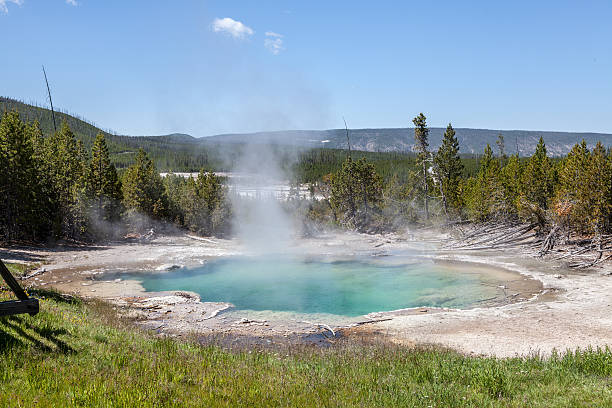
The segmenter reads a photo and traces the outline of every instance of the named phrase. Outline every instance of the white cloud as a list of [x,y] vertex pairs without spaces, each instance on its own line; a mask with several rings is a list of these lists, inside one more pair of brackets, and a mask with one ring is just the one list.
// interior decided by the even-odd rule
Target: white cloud
[[267,38],[263,41],[265,46],[272,54],[277,55],[285,49],[283,45],[283,35],[273,32],[266,32],[265,34]]
[[66,0],[66,3],[73,6],[77,6],[78,4],[76,0]]
[[231,19],[227,17],[222,19],[216,17],[212,24],[212,28],[214,32],[224,32],[230,35],[235,38],[239,39],[243,39],[254,34],[254,31],[249,27],[243,24],[242,22]]
[[8,10],[7,3],[13,3],[20,6],[21,5],[23,4],[23,0],[0,0],[0,13],[8,13]]

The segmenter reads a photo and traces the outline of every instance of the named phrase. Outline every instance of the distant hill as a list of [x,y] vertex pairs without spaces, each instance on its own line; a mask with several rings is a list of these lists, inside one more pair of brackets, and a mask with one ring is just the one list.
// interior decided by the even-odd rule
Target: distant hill
[[[517,152],[517,146],[521,156],[530,155],[534,152],[540,137],[544,138],[549,155],[558,156],[567,154],[574,145],[584,139],[591,148],[600,140],[606,147],[612,147],[612,134],[511,130],[500,130],[457,128],[456,132],[460,145],[461,153],[468,154],[481,154],[488,143],[494,148],[499,133],[504,135],[506,153],[511,154]],[[224,143],[272,143],[296,145],[306,147],[320,147],[342,149],[347,149],[346,129],[334,129],[330,130],[314,131],[304,130],[217,135],[199,139],[201,143],[213,142]],[[414,143],[414,128],[381,128],[379,129],[350,129],[349,133],[352,149],[356,150],[376,152],[410,152]],[[432,150],[440,146],[445,128],[430,128],[429,142]]]
[[[126,136],[103,130],[94,124],[76,116],[63,112],[56,112],[57,127],[65,120],[78,138],[83,141],[86,148],[90,148],[97,133],[102,132],[106,136],[113,163],[120,169],[131,165],[139,148],[145,149],[161,171],[197,171],[202,167],[217,170],[227,170],[231,162],[247,143],[273,144],[302,150],[310,148],[347,149],[345,129],[319,130],[298,130],[218,135],[196,138],[187,134],[178,133],[160,136]],[[509,130],[503,131],[497,130],[458,128],[456,132],[460,143],[461,154],[481,154],[487,143],[494,147],[499,133],[504,134],[506,153],[511,154],[519,150],[521,156],[531,155],[534,151],[540,136],[544,138],[550,155],[559,156],[567,154],[573,145],[584,139],[591,148],[599,140],[607,147],[612,147],[612,134]],[[377,129],[349,129],[351,149],[372,152],[410,152],[414,143],[414,128],[381,128]],[[45,135],[49,135],[54,131],[51,110],[0,96],[0,112],[16,110],[26,122],[38,121]],[[430,148],[435,149],[440,145],[445,128],[430,128]]]
[[[209,149],[197,143],[197,139],[185,134],[175,134],[163,136],[141,136],[137,137],[116,135],[78,117],[62,112],[55,113],[58,130],[61,126],[62,122],[66,121],[77,137],[82,140],[85,148],[89,150],[97,134],[101,132],[105,135],[113,163],[120,169],[129,166],[132,162],[139,148],[145,149],[161,171],[198,171],[201,167],[216,168],[222,165],[215,155],[210,155]],[[47,136],[53,133],[53,123],[52,112],[48,109],[32,105],[10,98],[0,97],[0,114],[6,111],[17,111],[26,122],[38,121],[44,134]]]

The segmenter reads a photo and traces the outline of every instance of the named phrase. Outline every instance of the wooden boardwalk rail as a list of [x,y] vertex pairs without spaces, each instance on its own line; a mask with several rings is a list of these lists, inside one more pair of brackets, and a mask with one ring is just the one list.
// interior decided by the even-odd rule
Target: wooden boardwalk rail
[[38,299],[29,297],[23,288],[19,284],[10,272],[1,259],[0,261],[0,274],[9,287],[14,293],[18,300],[0,302],[0,316],[3,316],[28,313],[33,316],[39,312],[39,304]]

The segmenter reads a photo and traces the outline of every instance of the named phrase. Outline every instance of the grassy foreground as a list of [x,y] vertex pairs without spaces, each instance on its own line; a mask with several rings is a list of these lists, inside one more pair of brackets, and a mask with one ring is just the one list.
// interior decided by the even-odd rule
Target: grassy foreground
[[22,407],[71,406],[136,406],[140,407],[159,406],[420,406],[428,407],[495,406],[612,406],[612,350],[574,352],[562,357],[500,360],[489,358],[469,358],[450,351],[431,349],[410,350],[396,347],[347,345],[327,350],[301,348],[293,351],[230,351],[217,347],[157,338],[137,330],[118,319],[110,306],[102,303],[67,299],[53,292],[38,293],[43,298],[39,315],[0,318],[0,406]]

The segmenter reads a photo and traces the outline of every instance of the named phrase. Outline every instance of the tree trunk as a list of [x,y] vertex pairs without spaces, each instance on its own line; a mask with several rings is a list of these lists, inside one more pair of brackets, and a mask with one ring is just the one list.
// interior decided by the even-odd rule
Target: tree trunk
[[440,181],[440,191],[443,203],[443,206],[447,222],[448,221],[450,221],[448,213],[448,207],[446,197],[443,189],[441,179]]
[[428,199],[428,193],[427,174],[427,170],[426,166],[425,157],[422,164],[423,166],[423,173],[424,193],[425,193],[424,198],[425,210],[426,220],[429,220]]

